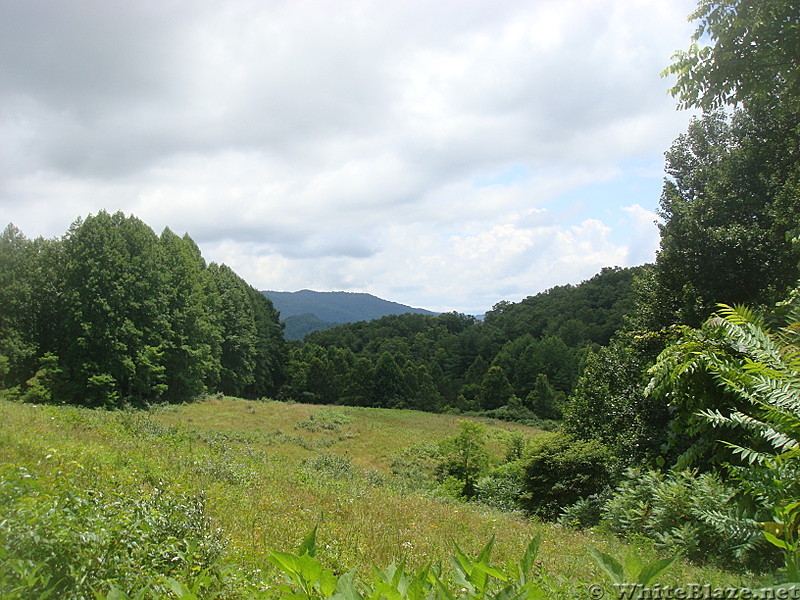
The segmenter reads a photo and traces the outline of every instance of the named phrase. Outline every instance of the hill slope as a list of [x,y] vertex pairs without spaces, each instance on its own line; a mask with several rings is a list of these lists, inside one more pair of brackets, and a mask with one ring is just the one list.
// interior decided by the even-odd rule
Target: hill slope
[[[619,557],[628,551],[627,545],[601,533],[583,534],[471,503],[440,499],[410,487],[417,470],[423,470],[424,453],[416,452],[420,468],[408,473],[395,473],[394,457],[419,442],[434,444],[459,431],[458,417],[417,412],[245,401],[223,398],[188,405],[156,407],[149,411],[98,411],[66,406],[38,406],[0,401],[0,510],[7,524],[1,532],[19,543],[6,544],[12,559],[0,563],[0,594],[4,598],[92,597],[88,586],[107,592],[111,583],[135,591],[173,577],[180,583],[213,586],[203,598],[222,590],[229,600],[280,597],[268,551],[294,549],[307,533],[318,526],[319,560],[336,571],[369,573],[373,564],[383,567],[394,561],[415,568],[446,560],[454,545],[473,551],[495,537],[494,557],[498,564],[520,557],[533,537],[541,535],[540,566],[573,590],[602,579],[599,570],[591,565],[586,546],[588,541]],[[715,586],[741,585],[745,579],[682,564],[671,570],[664,582],[699,581]],[[494,461],[500,461],[510,428],[529,438],[537,431],[503,424],[486,423],[488,448]],[[15,574],[3,565],[35,568],[46,579],[27,578],[12,596]],[[100,563],[97,554],[114,551],[114,559]],[[645,561],[654,558],[652,550],[638,548]],[[45,594],[45,587],[55,581],[61,589]],[[574,598],[565,590],[552,598]]]
[[286,325],[285,336],[289,339],[300,339],[311,331],[328,328],[336,324],[373,320],[384,316],[409,313],[433,315],[438,314],[421,308],[416,308],[382,299],[370,294],[338,291],[330,292],[321,292],[309,290],[302,290],[294,292],[265,291],[261,292],[271,300]]

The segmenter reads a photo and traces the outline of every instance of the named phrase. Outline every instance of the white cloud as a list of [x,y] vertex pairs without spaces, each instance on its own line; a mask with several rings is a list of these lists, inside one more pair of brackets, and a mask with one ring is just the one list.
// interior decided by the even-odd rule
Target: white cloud
[[91,0],[78,6],[46,1],[0,4],[0,217],[31,235],[60,235],[76,217],[102,209],[131,211],[158,230],[166,226],[196,238],[208,259],[227,262],[258,288],[362,289],[417,306],[478,310],[552,286],[589,277],[602,266],[651,260],[657,240],[650,216],[659,198],[628,190],[616,200],[576,201],[569,194],[624,180],[660,178],[660,172],[641,172],[641,164],[656,164],[673,138],[685,127],[689,115],[677,113],[658,74],[676,48],[684,46],[693,27],[684,20],[695,0],[586,0],[405,2],[294,0],[170,3]]
[[648,210],[637,204],[625,206],[621,209],[627,213],[630,223],[630,240],[628,246],[628,252],[626,264],[636,265],[654,261],[660,240],[658,224],[662,220],[655,212]]

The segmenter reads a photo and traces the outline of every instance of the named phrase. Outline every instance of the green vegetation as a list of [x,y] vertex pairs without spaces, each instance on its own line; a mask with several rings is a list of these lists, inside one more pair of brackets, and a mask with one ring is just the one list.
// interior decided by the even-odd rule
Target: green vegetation
[[[624,556],[629,546],[600,531],[586,534],[487,508],[482,503],[457,501],[437,491],[414,487],[404,474],[392,474],[393,459],[418,443],[443,444],[464,433],[458,417],[420,412],[248,401],[221,398],[180,406],[164,406],[145,411],[98,411],[85,408],[0,402],[0,452],[4,465],[0,501],[7,526],[0,528],[1,546],[13,556],[0,565],[0,595],[12,598],[12,590],[23,587],[16,597],[31,598],[34,590],[49,598],[93,598],[91,588],[107,596],[114,587],[133,597],[140,584],[149,586],[146,598],[180,598],[177,584],[197,590],[198,597],[253,598],[278,596],[282,579],[270,560],[271,552],[290,552],[317,525],[317,561],[340,576],[355,569],[358,581],[371,582],[372,564],[382,570],[403,564],[407,574],[442,563],[441,579],[449,586],[459,578],[448,561],[457,545],[471,561],[494,535],[491,564],[508,575],[507,564],[517,562],[533,539],[540,537],[535,574],[552,598],[574,598],[589,583],[602,582],[602,573],[590,560],[589,542],[614,556]],[[527,441],[538,432],[509,423],[483,422],[482,429],[488,469],[500,468],[513,455],[514,439]],[[752,584],[759,580],[680,563],[659,580],[667,583],[702,581],[721,586]],[[635,543],[645,561],[658,559],[651,543]],[[124,569],[95,561],[107,549]],[[33,553],[41,551],[53,559],[41,560]],[[64,567],[73,574],[62,580]]]
[[271,300],[276,309],[280,312],[285,327],[284,332],[287,340],[300,340],[313,331],[329,329],[339,324],[373,320],[388,315],[411,313],[434,315],[433,312],[408,306],[378,298],[370,294],[350,292],[321,292],[309,290],[302,290],[294,292],[263,291],[264,295]]
[[[160,237],[134,217],[101,213],[76,222],[61,240],[28,240],[12,225],[0,237],[0,592],[7,598],[327,598],[574,598],[605,574],[616,585],[701,582],[714,587],[788,584],[800,582],[800,365],[800,129],[797,124],[798,8],[786,1],[703,0],[694,16],[712,44],[675,55],[676,92],[682,103],[706,110],[670,148],[661,205],[661,247],[655,264],[631,269],[608,268],[579,286],[560,286],[514,304],[500,301],[482,322],[465,314],[395,315],[314,332],[303,342],[285,343],[273,305],[224,265],[206,265],[191,239],[165,231]],[[264,401],[233,400],[226,393]]]
[[0,236],[1,297],[0,310],[0,376],[4,395],[34,402],[55,402],[107,407],[167,400],[174,402],[189,400],[208,390],[254,398],[274,394],[282,382],[285,359],[285,345],[272,304],[225,265],[205,264],[195,243],[187,236],[179,237],[167,229],[159,236],[137,218],[102,212],[75,222],[63,238],[31,241],[10,224]]
[[348,324],[309,334],[304,344],[291,347],[281,398],[300,401],[471,413],[493,411],[492,416],[542,425],[549,420],[560,418],[566,396],[572,391],[585,353],[607,343],[633,305],[633,278],[639,269],[608,268],[582,284],[560,286],[514,304],[501,301],[481,322],[464,314],[450,313],[437,316],[414,314],[391,315],[373,321]]

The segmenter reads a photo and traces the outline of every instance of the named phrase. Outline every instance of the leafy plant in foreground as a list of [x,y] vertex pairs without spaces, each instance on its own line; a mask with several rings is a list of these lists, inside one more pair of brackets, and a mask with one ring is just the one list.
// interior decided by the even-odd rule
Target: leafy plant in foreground
[[[740,465],[728,466],[731,473],[755,501],[764,503],[772,508],[774,519],[765,529],[767,540],[783,549],[789,581],[800,580],[796,527],[798,522],[797,501],[800,496],[800,362],[800,287],[777,309],[774,319],[784,324],[773,331],[768,328],[764,318],[748,308],[720,305],[720,310],[698,330],[687,329],[683,338],[663,352],[654,368],[650,388],[684,411],[689,407],[694,410],[694,418],[738,436],[723,442],[740,461]],[[699,397],[708,404],[698,406],[687,392],[698,377],[709,376],[729,399],[733,400],[733,406],[712,405],[708,398]],[[786,536],[782,539],[769,529],[772,525],[789,523],[789,528],[777,526]],[[698,426],[695,432],[704,433]]]
[[627,536],[644,536],[655,541],[656,546],[670,552],[677,552],[692,560],[721,564],[757,568],[773,557],[764,549],[765,544],[755,520],[742,515],[736,501],[738,489],[729,483],[723,482],[715,472],[699,473],[687,470],[663,473],[653,470],[628,469],[625,476],[603,508],[605,522],[613,532]]
[[357,582],[353,572],[338,577],[316,558],[316,527],[301,543],[296,553],[269,552],[269,560],[284,575],[285,581],[280,590],[293,600],[320,600],[328,598],[338,600],[377,600],[381,598],[392,600],[422,600],[426,599],[447,600],[482,600],[487,599],[506,600],[527,599],[534,600],[546,597],[543,581],[534,573],[535,561],[540,541],[539,537],[533,538],[519,562],[511,561],[504,569],[490,562],[494,538],[489,541],[473,559],[456,546],[451,562],[453,570],[452,581],[446,578],[440,564],[408,572],[403,564],[393,564],[384,570],[373,567],[371,581]]
[[632,583],[644,587],[650,586],[656,579],[670,568],[680,557],[676,555],[669,558],[659,559],[646,564],[642,563],[641,559],[632,551],[628,553],[622,563],[610,555],[590,546],[589,551],[594,561],[614,584],[620,585]]
[[114,587],[124,590],[158,587],[168,578],[178,578],[193,586],[203,588],[204,596],[221,587],[222,573],[218,561],[226,545],[219,532],[211,529],[202,498],[186,494],[154,490],[137,498],[128,498],[97,490],[83,489],[73,476],[61,474],[52,480],[36,478],[24,468],[8,466],[0,470],[0,574],[0,598],[82,600],[95,597],[95,591],[108,592]]
[[787,580],[791,582],[800,582],[800,502],[793,502],[783,506],[776,507],[773,522],[762,523],[764,535],[769,542],[783,550],[784,554]]

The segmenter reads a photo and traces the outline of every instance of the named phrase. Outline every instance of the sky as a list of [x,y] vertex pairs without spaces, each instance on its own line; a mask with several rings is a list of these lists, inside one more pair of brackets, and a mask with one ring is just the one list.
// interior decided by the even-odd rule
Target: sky
[[657,213],[666,151],[691,120],[667,93],[672,81],[659,76],[676,50],[687,48],[695,26],[686,20],[696,0],[0,0],[0,227],[12,222],[30,238],[62,236],[76,219],[104,210],[135,215],[160,233],[165,227],[196,240],[206,260],[226,263],[257,289],[287,291],[303,289],[358,291],[417,307],[480,314],[501,300],[516,301],[558,285],[581,282],[608,266],[631,266],[653,261],[658,247]]

